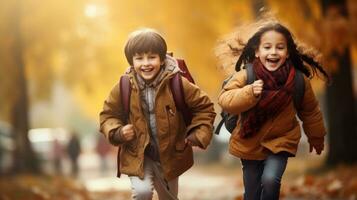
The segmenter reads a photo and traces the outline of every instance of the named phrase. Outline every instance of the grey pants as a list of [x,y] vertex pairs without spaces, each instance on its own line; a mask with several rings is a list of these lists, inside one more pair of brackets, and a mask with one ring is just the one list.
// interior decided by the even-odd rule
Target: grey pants
[[158,194],[159,200],[178,200],[177,196],[178,194],[178,178],[168,181],[165,180],[161,166],[159,162],[154,161],[149,158],[145,157],[144,164],[144,179],[140,179],[139,177],[135,176],[130,176],[131,185],[132,193],[132,199],[137,200],[151,200],[153,196],[154,187]]
[[244,200],[278,200],[280,192],[281,179],[287,165],[288,155],[283,153],[277,154],[272,154],[268,156],[266,160],[249,160],[241,159],[243,168],[243,179],[245,191],[244,196]]

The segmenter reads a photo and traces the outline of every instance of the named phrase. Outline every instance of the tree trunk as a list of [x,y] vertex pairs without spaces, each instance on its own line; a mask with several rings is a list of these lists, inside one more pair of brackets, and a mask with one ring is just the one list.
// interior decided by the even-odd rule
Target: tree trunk
[[[331,71],[332,79],[332,85],[328,86],[326,91],[327,122],[329,142],[329,149],[326,161],[326,165],[330,166],[334,166],[340,163],[355,163],[357,160],[357,152],[355,147],[357,146],[357,127],[355,123],[355,112],[354,97],[352,85],[352,69],[349,41],[344,42],[343,38],[348,38],[348,24],[347,27],[343,27],[341,22],[348,20],[346,5],[346,1],[326,1],[322,0],[321,2],[326,24],[329,30],[325,32],[325,42],[330,44],[329,49],[325,54],[327,60],[331,62],[326,64],[333,66]],[[336,39],[333,34],[342,33],[345,28],[347,31],[344,35],[334,35],[342,39]]]
[[13,44],[12,46],[14,63],[16,68],[15,79],[18,84],[14,85],[16,92],[15,91],[16,96],[12,106],[11,117],[11,122],[13,129],[14,141],[15,149],[13,155],[13,159],[14,163],[13,168],[14,172],[39,172],[39,166],[35,154],[32,149],[30,142],[28,138],[29,122],[28,115],[28,104],[27,81],[25,75],[25,70],[23,41],[21,35],[21,28],[20,30],[21,21],[22,1],[18,0],[15,4],[13,14],[14,14],[12,27],[13,33]]

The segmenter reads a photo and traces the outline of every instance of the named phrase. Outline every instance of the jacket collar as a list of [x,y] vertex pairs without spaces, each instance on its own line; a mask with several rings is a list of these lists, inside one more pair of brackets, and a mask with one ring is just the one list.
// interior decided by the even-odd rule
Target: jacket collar
[[153,80],[150,84],[146,84],[144,80],[137,74],[133,68],[134,67],[129,67],[126,73],[127,74],[137,81],[138,87],[141,89],[143,89],[148,86],[155,87],[157,87],[164,79],[172,77],[175,73],[177,73],[181,71],[175,58],[172,57],[168,55],[166,55],[166,57],[164,61],[164,65],[158,73],[159,73],[156,77],[154,81]]

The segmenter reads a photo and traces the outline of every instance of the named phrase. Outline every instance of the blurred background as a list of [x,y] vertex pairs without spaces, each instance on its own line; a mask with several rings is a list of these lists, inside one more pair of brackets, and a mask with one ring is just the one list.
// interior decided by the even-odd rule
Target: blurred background
[[[226,65],[216,55],[215,49],[238,27],[264,17],[264,12],[269,12],[289,28],[298,40],[310,45],[323,53],[322,62],[331,75],[334,82],[328,87],[320,78],[313,79],[313,87],[322,109],[328,129],[326,148],[321,157],[309,153],[306,137],[302,138],[297,157],[289,160],[288,167],[283,180],[281,199],[357,199],[357,130],[356,109],[357,77],[357,2],[353,0],[205,0],[151,0],[75,0],[0,0],[0,199],[130,199],[130,183],[126,176],[120,179],[116,178],[116,148],[110,146],[98,131],[98,115],[110,90],[128,66],[123,51],[124,45],[129,33],[139,28],[146,27],[157,29],[166,39],[169,51],[174,52],[174,56],[184,58],[196,82],[214,101],[217,114],[221,111],[216,102],[223,81],[229,74],[229,69],[234,63]],[[215,136],[210,146],[206,151],[195,149],[195,166],[180,178],[179,198],[184,199],[223,200],[242,199],[243,188],[240,161],[227,153],[229,133],[224,131]],[[220,120],[219,114],[216,123]]]

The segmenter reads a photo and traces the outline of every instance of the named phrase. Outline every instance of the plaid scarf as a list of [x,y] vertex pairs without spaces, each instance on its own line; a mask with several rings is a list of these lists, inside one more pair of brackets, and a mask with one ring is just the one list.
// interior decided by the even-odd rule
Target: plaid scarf
[[255,72],[257,79],[261,79],[264,83],[261,98],[255,107],[254,107],[245,113],[243,113],[242,120],[242,126],[239,133],[242,138],[246,138],[255,135],[261,128],[266,121],[274,117],[278,114],[291,102],[293,97],[292,94],[294,87],[294,83],[295,69],[289,61],[288,61],[275,71],[270,71],[265,68],[258,58],[253,61],[253,68]]

